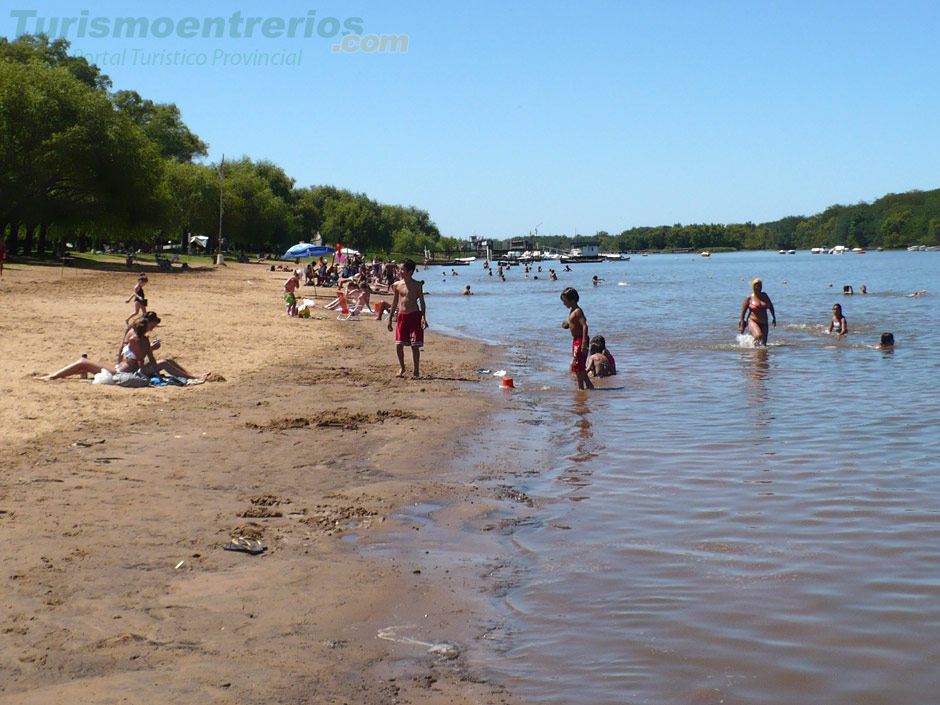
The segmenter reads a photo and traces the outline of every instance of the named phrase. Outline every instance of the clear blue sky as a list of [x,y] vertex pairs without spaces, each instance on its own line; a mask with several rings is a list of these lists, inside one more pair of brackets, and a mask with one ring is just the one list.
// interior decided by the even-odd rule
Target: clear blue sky
[[[74,25],[68,38],[84,53],[121,52],[124,58],[103,68],[118,89],[132,89],[157,102],[176,102],[189,126],[210,146],[210,161],[244,155],[277,163],[301,185],[330,184],[368,194],[379,201],[424,207],[447,236],[510,236],[538,228],[542,234],[617,232],[633,226],[701,222],[761,222],[789,215],[815,213],[832,204],[871,200],[889,192],[940,187],[939,2],[915,2],[567,2],[194,2],[13,3],[0,13],[0,35],[16,35],[16,10],[36,11],[38,17],[122,17],[169,18],[175,28],[186,17],[271,17],[332,17],[361,26],[361,34],[407,34],[406,53],[333,52],[342,36],[305,38],[300,24],[294,37],[250,37],[77,37]],[[221,66],[215,52],[276,55],[303,50],[296,66]],[[206,57],[206,66],[143,66],[133,57],[178,50]]]

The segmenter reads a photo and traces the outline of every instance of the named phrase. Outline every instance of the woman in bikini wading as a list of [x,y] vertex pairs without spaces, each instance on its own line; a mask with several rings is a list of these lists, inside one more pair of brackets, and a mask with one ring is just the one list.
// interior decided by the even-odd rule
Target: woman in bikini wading
[[768,310],[772,318],[772,326],[776,327],[776,321],[773,303],[767,294],[762,291],[762,280],[754,279],[751,283],[753,292],[745,298],[742,308],[739,326],[740,333],[744,333],[746,329],[754,338],[757,343],[766,346],[769,329],[767,316]]

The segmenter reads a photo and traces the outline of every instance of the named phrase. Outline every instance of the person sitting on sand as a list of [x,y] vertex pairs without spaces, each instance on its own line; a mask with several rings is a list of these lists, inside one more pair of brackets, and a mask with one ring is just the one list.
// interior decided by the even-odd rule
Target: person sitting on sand
[[889,332],[885,332],[881,334],[880,343],[872,347],[875,349],[893,349],[895,342],[893,334]]
[[[159,341],[150,342],[148,335],[160,322],[160,318],[155,315],[151,317],[142,317],[143,326],[136,321],[131,335],[125,348],[125,358],[127,358],[127,348],[135,353],[140,372],[148,377],[156,377],[162,372],[179,378],[205,380],[210,376],[209,372],[199,375],[193,375],[186,370],[173,359],[156,360],[152,351],[161,346]],[[139,356],[141,351],[144,356]]]
[[371,294],[374,292],[368,283],[363,282],[359,289],[358,300],[364,311],[372,312]]
[[847,322],[842,312],[841,304],[834,304],[832,311],[832,317],[828,329],[829,334],[835,333],[844,338],[848,331]]
[[83,358],[42,379],[53,380],[85,373],[97,374],[105,369],[112,374],[121,373],[139,373],[147,378],[157,376],[162,372],[186,379],[208,379],[210,372],[197,376],[191,374],[172,359],[155,360],[153,353],[154,347],[159,347],[159,340],[152,346],[147,336],[161,321],[153,311],[135,319],[126,337],[126,342],[121,352],[119,365],[113,367]]
[[587,373],[595,377],[603,377],[616,375],[616,366],[615,361],[612,355],[606,348],[606,341],[603,335],[597,335],[592,338],[590,342],[589,355],[586,365]]

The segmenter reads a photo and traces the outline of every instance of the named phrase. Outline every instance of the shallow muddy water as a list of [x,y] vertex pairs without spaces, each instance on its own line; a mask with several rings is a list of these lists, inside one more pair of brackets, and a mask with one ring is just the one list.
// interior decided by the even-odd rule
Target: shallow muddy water
[[[512,268],[507,283],[486,275],[480,263],[460,268],[456,277],[437,268],[418,274],[426,279],[430,325],[511,347],[515,390],[501,393],[497,378],[484,375],[513,415],[514,432],[537,450],[538,472],[517,480],[524,493],[538,501],[534,518],[506,539],[521,573],[501,601],[509,625],[503,651],[491,664],[530,703],[889,703],[923,705],[940,693],[940,253],[872,252],[864,255],[717,254],[633,256],[630,262],[573,265],[570,274],[550,262],[524,280],[522,269]],[[619,375],[599,383],[608,389],[580,394],[568,370],[571,336],[559,326],[567,315],[558,294],[567,285],[579,290],[592,334],[603,333],[618,365]],[[742,346],[735,326],[751,278],[760,277],[775,305],[778,323],[765,350]],[[832,304],[841,303],[851,331],[844,341],[825,334]],[[898,342],[893,351],[872,350],[882,331],[891,331]],[[842,296],[842,286],[866,284],[870,295]],[[549,266],[558,270],[559,282],[547,278]],[[476,296],[459,295],[467,283]]]

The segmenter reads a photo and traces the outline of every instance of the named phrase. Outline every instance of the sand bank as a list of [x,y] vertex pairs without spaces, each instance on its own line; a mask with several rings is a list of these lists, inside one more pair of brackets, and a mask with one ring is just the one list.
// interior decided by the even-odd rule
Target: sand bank
[[[175,358],[193,372],[215,371],[226,380],[193,387],[134,390],[86,384],[77,378],[44,383],[35,379],[87,353],[91,359],[112,363],[131,305],[123,303],[135,282],[133,272],[13,265],[0,280],[0,423],[4,446],[0,469],[0,600],[0,703],[167,703],[502,703],[514,700],[474,664],[473,651],[483,649],[489,600],[480,568],[499,547],[483,533],[467,539],[463,552],[430,566],[413,537],[435,529],[402,508],[446,505],[458,524],[493,508],[485,487],[469,484],[467,450],[486,433],[486,409],[493,404],[492,386],[478,384],[473,369],[493,362],[493,350],[434,334],[433,300],[429,301],[430,331],[420,381],[397,379],[391,334],[376,321],[341,322],[329,311],[322,320],[292,320],[284,316],[279,294],[285,275],[260,265],[232,264],[185,273],[151,273],[146,296],[163,321],[152,336],[163,340],[162,356]],[[259,538],[269,549],[259,557],[222,550],[235,534]],[[458,644],[458,658],[438,658],[424,644]],[[351,534],[382,548],[365,552]]]

